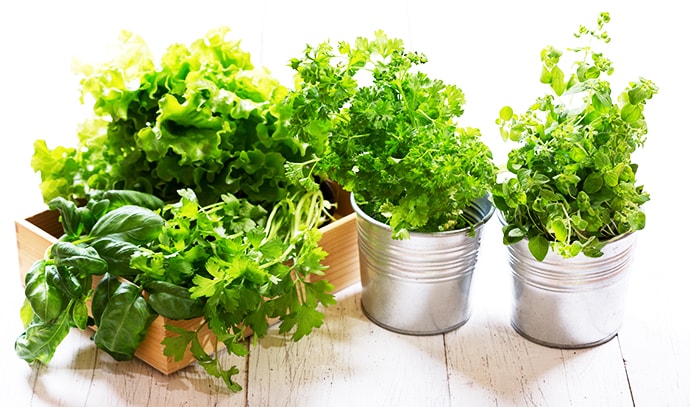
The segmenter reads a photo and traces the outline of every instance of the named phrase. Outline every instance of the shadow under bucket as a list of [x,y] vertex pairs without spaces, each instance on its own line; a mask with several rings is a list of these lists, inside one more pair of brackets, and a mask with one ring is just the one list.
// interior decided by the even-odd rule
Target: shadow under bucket
[[526,240],[508,246],[508,256],[513,278],[513,299],[512,326],[520,334],[533,342],[546,346],[565,349],[591,347],[607,342],[617,334],[622,324],[626,296],[636,240],[636,233],[621,236],[608,242],[604,247],[602,257],[592,258],[580,254],[573,258],[566,259],[550,251],[541,263],[530,254]]
[[428,233],[411,232],[408,240],[393,240],[391,228],[363,213],[354,200],[354,194],[350,199],[357,216],[357,226],[362,292],[362,310],[369,319],[388,330],[410,335],[432,335],[446,332],[462,326],[470,318],[470,292],[472,276],[476,263],[483,227],[493,214],[494,208],[487,196],[479,199],[465,212],[475,221],[473,237],[470,227],[455,231]]

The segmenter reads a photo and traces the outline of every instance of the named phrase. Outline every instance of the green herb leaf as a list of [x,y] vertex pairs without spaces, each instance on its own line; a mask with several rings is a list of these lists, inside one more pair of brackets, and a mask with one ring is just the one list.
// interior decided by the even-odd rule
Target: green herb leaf
[[82,275],[100,275],[104,274],[108,267],[107,262],[101,258],[96,250],[92,247],[81,247],[69,242],[58,242],[51,245],[50,251],[52,257],[57,266],[71,267],[82,272]]
[[29,325],[25,332],[20,335],[15,342],[15,351],[19,357],[28,362],[32,363],[37,361],[45,364],[49,363],[53,357],[57,347],[68,334],[70,327],[69,313],[62,313],[56,321],[37,321]]
[[164,329],[176,335],[174,336],[166,336],[161,342],[164,347],[163,352],[165,356],[172,357],[176,361],[181,361],[184,357],[187,350],[189,348],[192,341],[197,338],[197,332],[190,331],[171,324],[166,324]]
[[189,290],[183,287],[164,281],[152,281],[145,284],[144,288],[149,294],[147,300],[152,309],[164,317],[172,319],[189,319],[198,317],[203,315],[203,308],[204,302],[198,299],[192,299]]
[[113,237],[109,236],[97,238],[90,242],[91,247],[98,252],[99,257],[103,259],[107,264],[107,271],[113,275],[125,277],[131,277],[137,275],[139,271],[129,266],[133,256],[141,250],[140,245],[121,240],[117,236]]
[[549,246],[549,242],[545,237],[541,235],[537,235],[529,239],[528,243],[528,247],[532,255],[539,261],[543,261],[546,256],[548,252]]
[[150,308],[141,294],[141,289],[131,284],[121,284],[115,291],[109,299],[100,318],[100,323],[93,338],[96,345],[105,351],[118,361],[129,360],[133,357],[134,353],[146,334],[148,328],[157,315]]
[[109,210],[113,210],[122,206],[129,205],[133,205],[155,210],[160,209],[164,206],[164,202],[159,198],[150,194],[132,190],[106,190],[104,191],[94,191],[89,199],[89,202],[107,201]]
[[43,260],[39,260],[33,264],[25,278],[25,296],[32,308],[35,315],[43,321],[49,322],[61,316],[67,306],[68,302],[66,294],[51,282],[60,276],[55,276],[58,272],[56,266]]
[[125,284],[117,279],[114,275],[106,274],[97,285],[92,298],[92,312],[95,324],[98,326],[101,322],[101,318],[108,303],[120,285]]
[[[340,41],[336,50],[329,42],[307,47],[303,57],[291,60],[291,66],[297,71],[299,87],[289,94],[287,101],[293,112],[288,130],[291,134],[312,136],[307,141],[319,146],[324,145],[322,138],[328,139],[327,148],[317,152],[316,174],[324,174],[355,194],[361,208],[376,219],[391,226],[394,238],[406,238],[410,231],[439,231],[459,229],[469,225],[463,214],[472,201],[486,195],[494,183],[497,170],[488,147],[482,143],[479,129],[456,127],[457,118],[463,114],[464,94],[459,87],[430,77],[418,69],[428,60],[424,54],[406,51],[401,40],[390,38],[378,30],[372,39],[360,37],[353,43]],[[509,118],[510,108],[502,110],[502,116]]]
[[108,237],[136,244],[148,243],[156,238],[160,232],[163,225],[163,219],[153,211],[142,207],[131,205],[126,205],[109,212],[98,220],[91,231],[90,236],[95,238],[100,237]]

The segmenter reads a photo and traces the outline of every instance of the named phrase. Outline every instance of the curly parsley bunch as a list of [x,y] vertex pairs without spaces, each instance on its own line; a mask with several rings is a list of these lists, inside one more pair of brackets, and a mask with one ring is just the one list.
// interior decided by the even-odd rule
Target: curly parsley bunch
[[[341,41],[336,52],[329,43],[308,47],[303,58],[292,60],[292,67],[297,71],[300,82],[290,98],[294,112],[291,125],[292,130],[327,142],[318,165],[324,173],[354,194],[360,207],[371,216],[392,226],[394,238],[407,238],[410,231],[436,232],[460,229],[471,225],[475,220],[466,218],[464,210],[474,200],[487,194],[494,184],[497,171],[490,150],[480,139],[479,129],[458,127],[455,120],[463,114],[464,94],[458,87],[430,77],[414,68],[428,61],[423,54],[406,51],[401,40],[389,38],[379,30],[373,39],[358,38],[353,45]],[[364,70],[371,73],[371,78],[360,78]],[[369,79],[371,83],[362,86],[363,79]]]

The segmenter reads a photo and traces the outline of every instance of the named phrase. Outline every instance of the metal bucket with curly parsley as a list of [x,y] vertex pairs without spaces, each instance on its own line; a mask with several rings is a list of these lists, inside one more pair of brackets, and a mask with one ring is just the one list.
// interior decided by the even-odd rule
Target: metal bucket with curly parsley
[[478,200],[465,212],[476,221],[474,226],[455,231],[428,233],[411,232],[409,239],[393,240],[391,228],[367,215],[358,206],[352,197],[351,202],[357,216],[357,226],[362,292],[361,300],[363,311],[369,319],[388,330],[411,335],[430,335],[448,332],[465,324],[470,316],[470,288],[484,226],[493,214],[494,208],[487,196]]
[[611,240],[604,246],[602,256],[597,258],[587,257],[581,253],[572,258],[563,258],[550,250],[541,263],[531,255],[526,239],[508,246],[508,260],[512,271],[513,289],[512,327],[521,335],[538,344],[562,349],[591,347],[607,342],[617,334],[622,325],[625,302],[636,240],[636,233],[630,233]]

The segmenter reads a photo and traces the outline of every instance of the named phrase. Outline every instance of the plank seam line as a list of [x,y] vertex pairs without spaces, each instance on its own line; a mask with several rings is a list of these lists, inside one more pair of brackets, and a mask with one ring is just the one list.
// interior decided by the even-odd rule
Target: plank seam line
[[616,335],[616,340],[618,343],[619,350],[623,364],[623,366],[627,383],[631,401],[633,407],[636,407],[635,399],[629,372],[628,370],[627,361],[624,354],[619,335]]
[[448,397],[448,401],[452,406],[451,378],[451,372],[449,358],[449,353],[446,341],[447,338],[445,333],[442,334],[443,342],[443,348],[445,365],[446,375],[446,385]]

